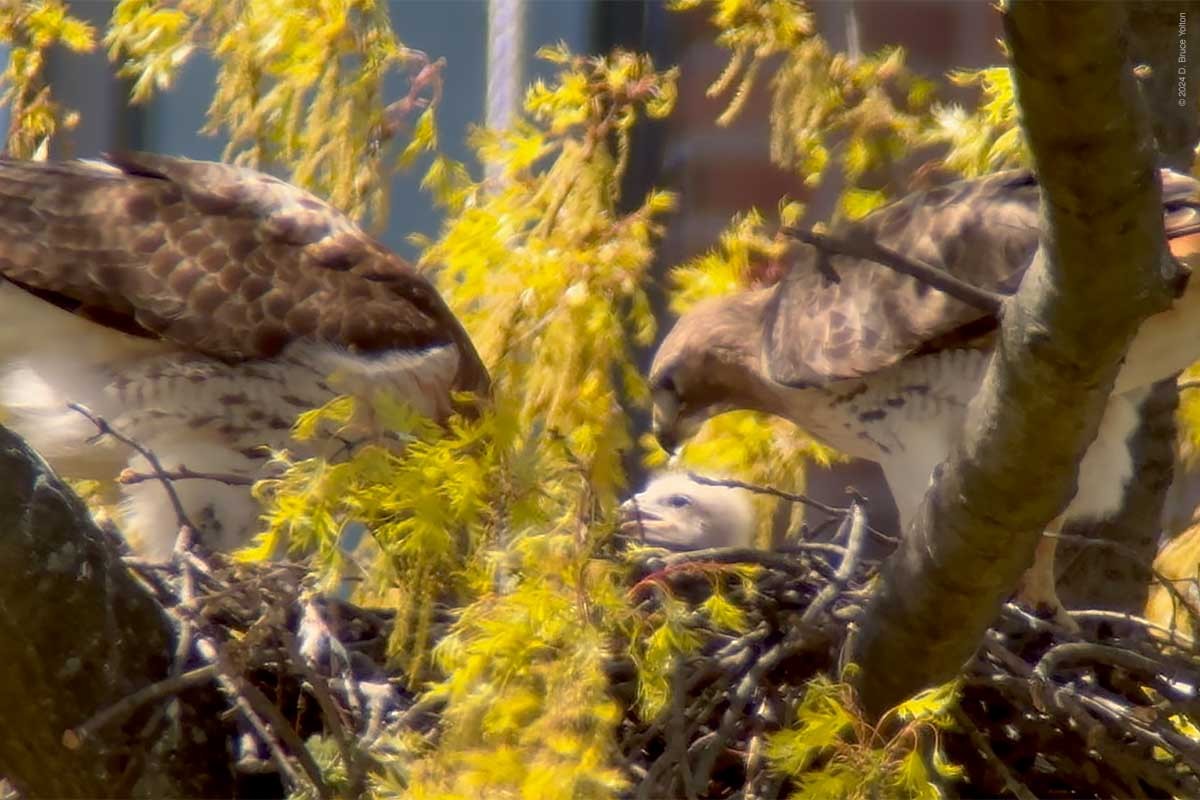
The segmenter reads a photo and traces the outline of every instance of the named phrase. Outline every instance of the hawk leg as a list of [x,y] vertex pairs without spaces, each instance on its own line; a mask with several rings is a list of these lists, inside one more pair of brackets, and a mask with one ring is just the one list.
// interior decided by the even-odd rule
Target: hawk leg
[[[194,526],[197,540],[210,549],[227,552],[248,544],[259,528],[258,521],[263,509],[245,485],[227,483],[217,478],[198,477],[169,480],[187,521]],[[170,557],[182,522],[161,480],[154,477],[154,470],[141,455],[133,455],[128,462],[129,470],[144,479],[122,486],[121,518],[119,526],[139,555],[153,561],[167,561]],[[194,473],[262,477],[261,464],[218,444],[179,437],[149,441],[147,445],[168,473],[187,469]]]
[[[1072,632],[1077,632],[1080,628],[1062,604],[1057,594],[1054,561],[1057,539],[1052,536],[1042,536],[1036,548],[1034,562],[1022,576],[1013,600],[1019,605],[1041,617],[1053,619],[1055,623]],[[1060,516],[1049,527],[1050,532],[1057,532],[1063,523]]]
[[[1109,518],[1119,511],[1126,487],[1133,473],[1133,461],[1129,446],[1129,439],[1139,423],[1139,407],[1149,390],[1145,387],[1110,396],[1096,437],[1080,462],[1077,492],[1066,510],[1052,521],[1046,528],[1047,533],[1058,534],[1068,520],[1092,520]],[[1037,547],[1033,564],[1022,577],[1014,599],[1020,605],[1054,621],[1068,630],[1077,631],[1078,627],[1057,597],[1054,564],[1057,539],[1043,535]]]

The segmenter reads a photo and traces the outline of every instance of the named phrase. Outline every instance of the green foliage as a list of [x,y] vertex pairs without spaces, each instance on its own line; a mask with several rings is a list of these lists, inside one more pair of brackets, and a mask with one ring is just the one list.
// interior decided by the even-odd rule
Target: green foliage
[[[854,185],[867,172],[890,166],[909,150],[926,126],[935,84],[913,73],[906,65],[902,48],[887,48],[877,54],[856,59],[832,49],[815,31],[811,12],[800,0],[738,0],[680,0],[673,5],[680,11],[710,6],[712,23],[718,28],[717,43],[732,52],[727,67],[709,89],[709,96],[733,95],[718,122],[726,125],[740,112],[764,65],[775,58],[780,61],[771,80],[771,157],[778,165],[798,171],[811,186],[818,183],[831,161],[838,159],[848,184]],[[843,214],[863,214],[879,203],[863,203],[861,196],[854,205],[843,205]]]
[[62,107],[54,100],[43,74],[47,52],[53,46],[60,45],[74,52],[88,52],[94,48],[94,32],[89,25],[69,15],[62,0],[7,0],[0,5],[0,40],[10,47],[7,67],[0,78],[4,90],[0,102],[10,110],[11,118],[4,151],[12,157],[46,159],[51,139],[60,128],[71,129],[78,123],[78,113]]
[[798,171],[809,185],[817,185],[831,165],[839,164],[846,186],[839,204],[839,213],[850,219],[860,218],[908,187],[902,178],[914,173],[911,169],[894,176],[892,172],[917,151],[929,148],[937,155],[929,163],[968,178],[1009,167],[1028,164],[1028,154],[1020,131],[1011,79],[1007,67],[952,72],[948,79],[958,86],[980,87],[983,102],[971,113],[956,105],[938,102],[938,83],[911,71],[902,48],[885,48],[878,53],[857,58],[833,50],[815,31],[812,12],[802,0],[676,0],[672,6],[678,10],[709,8],[719,44],[732,52],[726,69],[709,88],[709,95],[732,97],[717,123],[727,124],[739,113],[765,65],[778,61],[771,79],[771,157],[778,165]]
[[[252,167],[290,166],[294,182],[316,192],[355,217],[369,212],[377,221],[386,218],[386,179],[397,166],[406,166],[419,154],[437,148],[434,114],[440,95],[440,62],[431,64],[423,54],[403,47],[393,33],[385,2],[376,0],[120,0],[105,40],[112,59],[120,63],[120,74],[134,78],[133,100],[142,101],[169,87],[191,54],[205,48],[218,64],[217,88],[208,111],[207,133],[225,133],[230,138],[223,157]],[[383,79],[394,70],[414,72],[410,96],[389,107],[384,103]],[[402,127],[412,124],[410,139],[393,161],[387,143]],[[408,118],[420,111],[414,123]]]
[[[304,743],[318,766],[326,786],[333,791],[335,796],[341,797],[349,796],[349,777],[338,747],[332,737],[312,736]],[[289,800],[317,800],[316,794],[309,790],[303,789],[289,796]]]
[[[632,444],[623,403],[645,403],[646,389],[632,361],[632,346],[649,344],[655,326],[643,288],[661,214],[673,207],[671,196],[654,192],[629,214],[616,210],[630,129],[641,116],[662,116],[672,107],[674,72],[658,73],[647,58],[619,52],[605,58],[579,58],[555,47],[542,54],[562,68],[556,81],[530,87],[523,117],[508,131],[475,130],[471,138],[488,179],[473,180],[464,166],[436,157],[424,182],[450,213],[440,240],[427,243],[423,261],[438,265],[442,290],[463,321],[492,372],[494,389],[491,405],[477,420],[452,419],[444,432],[394,407],[383,417],[405,445],[402,457],[383,446],[363,446],[342,463],[281,460],[287,472],[261,489],[274,501],[259,556],[283,544],[310,551],[330,580],[342,574],[338,537],[346,520],[365,521],[380,554],[359,594],[361,601],[385,600],[399,609],[392,650],[416,686],[438,677],[428,697],[445,701],[441,739],[388,766],[388,780],[412,796],[611,797],[623,784],[613,764],[614,730],[621,713],[608,696],[604,668],[615,635],[630,624],[628,601],[612,564],[594,557],[609,532],[623,477],[620,455]],[[352,424],[361,411],[342,399],[298,421],[297,435],[318,437]],[[464,609],[430,663],[430,633],[437,602]]]
[[796,713],[796,724],[769,737],[767,754],[774,770],[792,777],[797,787],[792,798],[842,798],[852,800],[881,797],[935,800],[944,796],[943,783],[960,778],[962,770],[947,761],[939,746],[939,731],[953,727],[952,711],[957,704],[958,683],[950,683],[921,693],[890,710],[874,727],[865,721],[856,705],[852,690],[845,684],[818,678],[810,681]]
[[[501,519],[492,503],[507,493],[519,493],[527,501],[532,490],[529,484],[514,488],[509,449],[515,433],[511,418],[491,413],[478,420],[452,419],[445,430],[405,408],[382,399],[376,410],[405,449],[376,443],[358,447],[348,459],[332,462],[318,456],[295,462],[285,452],[275,455],[284,472],[280,478],[262,482],[255,489],[269,504],[266,532],[244,557],[256,560],[289,547],[293,552],[311,553],[316,569],[330,585],[344,577],[347,558],[370,562],[349,570],[366,578],[360,594],[398,609],[390,647],[415,686],[428,678],[430,629],[436,602],[457,604],[476,597],[491,568],[482,551],[499,537],[498,527],[529,517],[521,502],[507,505],[508,516]],[[338,432],[355,421],[354,403],[343,397],[298,419],[295,435],[301,440]],[[350,556],[338,546],[343,527],[351,520],[366,525],[372,541]]]
[[618,191],[631,126],[642,115],[661,116],[669,112],[674,95],[674,72],[656,73],[647,58],[619,52],[606,58],[582,59],[553,48],[542,53],[563,68],[554,85],[534,84],[526,97],[526,115],[506,131],[477,130],[472,137],[480,161],[498,177],[464,187],[457,181],[437,194],[452,212],[442,239],[429,245],[422,261],[439,265],[442,290],[461,318],[493,374],[497,408],[510,407],[525,431],[538,433],[542,464],[575,465],[600,504],[609,508],[623,484],[620,454],[632,444],[622,403],[646,403],[647,389],[633,362],[632,347],[649,345],[656,329],[644,288],[661,215],[674,206],[671,195],[653,191],[628,215],[617,212]]
[[581,557],[576,541],[566,536],[533,536],[517,546],[523,566],[518,584],[509,593],[491,593],[466,609],[454,630],[438,648],[438,660],[447,677],[432,690],[432,697],[446,700],[442,739],[435,750],[413,766],[411,792],[413,797],[613,797],[625,782],[614,766],[616,726],[623,712],[607,693],[608,681],[604,667],[611,654],[610,615],[625,604],[615,565]]
[[[770,233],[765,219],[759,211],[753,209],[734,218],[727,229],[720,234],[716,248],[672,270],[671,278],[674,285],[670,301],[671,312],[681,315],[703,300],[743,290],[756,282],[755,270],[764,263],[778,262],[785,257],[789,248],[788,242]],[[784,201],[780,206],[781,224],[790,224],[802,214],[802,206]]]
[[496,507],[510,509],[522,502],[530,513],[502,521],[509,549],[497,553],[496,580],[464,614],[437,652],[445,677],[432,691],[448,702],[442,743],[413,769],[413,796],[476,796],[485,786],[488,797],[612,796],[623,783],[611,766],[614,728],[621,714],[607,695],[603,667],[617,624],[630,612],[611,565],[593,557],[608,530],[622,481],[621,452],[632,445],[622,402],[645,402],[646,390],[631,357],[633,344],[648,344],[655,327],[643,289],[660,215],[674,205],[670,196],[654,192],[628,215],[616,211],[630,128],[641,117],[668,114],[674,95],[674,72],[657,73],[647,58],[619,51],[603,59],[574,57],[559,47],[541,53],[562,68],[553,84],[536,83],[526,95],[525,114],[509,131],[475,131],[473,141],[480,161],[494,178],[469,185],[458,168],[435,161],[434,177],[458,176],[432,188],[451,213],[442,237],[428,247],[423,260],[439,264],[442,287],[493,372],[495,414],[512,420],[514,435],[507,449],[507,490]]
[[[315,574],[329,585],[354,572],[362,578],[356,600],[397,609],[390,653],[425,701],[445,704],[438,738],[388,733],[371,744],[373,792],[379,797],[613,797],[628,788],[616,765],[615,730],[623,712],[609,695],[605,666],[624,641],[639,672],[638,714],[650,720],[666,710],[680,672],[711,630],[742,633],[747,622],[737,599],[753,592],[753,568],[689,564],[710,582],[709,598],[695,608],[669,593],[669,582],[652,576],[627,592],[619,566],[603,557],[623,483],[622,456],[634,445],[627,412],[649,400],[632,352],[654,340],[655,323],[645,291],[662,219],[675,206],[672,195],[654,190],[628,212],[619,192],[634,124],[671,113],[677,74],[633,52],[582,58],[559,46],[540,51],[559,73],[528,88],[523,112],[508,130],[475,130],[471,137],[481,175],[437,153],[438,65],[399,44],[380,0],[121,0],[105,42],[142,100],[168,87],[190,55],[204,48],[219,65],[206,131],[229,133],[228,157],[257,166],[290,165],[295,179],[353,214],[383,213],[389,173],[431,154],[422,184],[448,214],[440,237],[419,243],[447,301],[465,325],[493,375],[494,395],[482,414],[436,426],[385,396],[367,407],[342,398],[297,420],[296,438],[317,443],[359,430],[366,414],[391,434],[332,459],[275,454],[282,475],[256,488],[269,503],[266,532],[249,559],[289,549],[310,554]],[[1002,68],[954,75],[954,81],[980,87],[987,101],[975,114],[936,104],[934,83],[910,72],[899,48],[857,60],[833,51],[815,32],[807,7],[791,0],[680,0],[677,8],[708,8],[731,61],[709,94],[730,98],[721,122],[733,119],[772,58],[772,157],[815,182],[835,164],[848,182],[840,213],[857,218],[884,201],[893,187],[877,177],[918,147],[943,147],[945,167],[969,176],[1024,160],[1010,81]],[[955,700],[953,685],[926,693],[895,709],[877,729],[864,723],[846,686],[819,679],[808,687],[794,727],[772,736],[769,754],[775,769],[793,778],[800,797],[940,796],[939,784],[956,776],[937,745]],[[805,463],[836,458],[788,423],[742,412],[713,419],[683,452],[683,464],[799,491]],[[43,150],[61,113],[39,82],[43,49],[55,42],[85,50],[91,33],[67,17],[56,0],[5,6],[0,31],[16,48],[5,79],[14,113],[13,153]],[[714,250],[672,271],[672,308],[680,313],[700,300],[762,284],[787,256],[788,243],[760,213],[750,211],[734,220]],[[335,788],[347,780],[338,749],[322,738],[309,743]],[[415,69],[410,95],[388,107],[381,91],[386,74]],[[365,524],[370,540],[352,554],[338,546],[350,521]],[[776,212],[780,227],[796,223],[804,208],[784,201]],[[434,648],[443,605],[462,610]],[[666,457],[651,441],[641,441],[647,462],[660,465]],[[407,124],[408,140],[389,152],[388,143]]]
[[950,74],[951,81],[960,86],[979,86],[984,100],[974,112],[969,113],[957,105],[935,105],[932,111],[936,128],[927,135],[929,143],[949,145],[943,162],[947,168],[965,177],[977,177],[1003,169],[1030,165],[1030,155],[1019,124],[1016,99],[1010,71],[1005,67],[993,67],[974,71],[958,71]]
[[[629,615],[625,637],[630,643],[629,654],[638,670],[638,708],[641,718],[648,720],[658,717],[667,707],[671,699],[675,680],[686,667],[688,657],[696,653],[705,642],[708,630],[737,635],[745,633],[748,628],[745,612],[730,596],[730,585],[737,587],[744,597],[752,597],[755,591],[754,579],[758,572],[756,566],[692,562],[680,568],[650,575],[631,588],[628,594],[639,600],[652,596],[656,602],[648,606],[650,613]],[[710,589],[709,597],[694,609],[672,593],[670,579],[684,573],[706,578]]]
[[677,11],[689,11],[711,5],[711,21],[718,31],[715,43],[731,51],[730,60],[721,74],[708,89],[708,97],[733,94],[727,109],[718,117],[718,124],[728,124],[738,115],[755,84],[756,77],[764,61],[774,55],[791,53],[814,37],[813,16],[804,4],[794,0],[673,0],[670,7]]
[[[1180,457],[1192,469],[1200,460],[1200,393],[1193,388],[1180,392],[1180,402],[1176,415],[1180,430]],[[1200,380],[1200,365],[1194,365],[1181,375],[1180,382],[1189,383]]]

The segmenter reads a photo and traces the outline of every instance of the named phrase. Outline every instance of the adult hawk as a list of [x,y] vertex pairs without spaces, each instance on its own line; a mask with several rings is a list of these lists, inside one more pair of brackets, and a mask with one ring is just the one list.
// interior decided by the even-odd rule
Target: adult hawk
[[[835,255],[822,264],[815,249],[808,247],[779,284],[701,303],[678,322],[657,351],[651,370],[655,431],[669,450],[711,416],[731,409],[752,409],[785,417],[840,452],[880,463],[905,526],[914,515],[937,465],[945,459],[962,426],[965,408],[978,389],[999,324],[998,317],[870,260]],[[992,292],[1012,294],[1033,257],[1039,242],[1039,189],[1031,173],[1017,170],[911,195],[835,231],[840,239],[873,242]],[[1103,517],[1117,509],[1133,466],[1125,439],[1137,424],[1136,404],[1152,382],[1175,374],[1200,356],[1200,289],[1194,280],[1172,309],[1147,321],[1133,343],[1098,434],[1081,464],[1079,489],[1065,517]],[[1162,171],[1164,212],[1168,235],[1196,224],[1200,182],[1173,172]]]
[[[488,392],[489,377],[467,335],[428,280],[333,208],[303,190],[251,169],[147,154],[109,156],[109,164],[0,161],[0,419],[33,443],[59,471],[75,477],[111,479],[127,467],[146,472],[144,460],[112,437],[97,438],[95,425],[66,405],[79,402],[155,454],[166,469],[261,478],[270,448],[288,446],[295,415],[345,393],[364,400],[359,409],[368,409],[377,392],[387,392],[432,418],[443,419],[452,411],[452,391]],[[209,545],[225,549],[244,543],[254,530],[259,509],[245,486],[188,478],[174,483],[185,510]],[[123,525],[150,558],[168,556],[178,527],[167,493],[157,480],[124,487]],[[375,432],[370,413],[364,411],[359,430]]]

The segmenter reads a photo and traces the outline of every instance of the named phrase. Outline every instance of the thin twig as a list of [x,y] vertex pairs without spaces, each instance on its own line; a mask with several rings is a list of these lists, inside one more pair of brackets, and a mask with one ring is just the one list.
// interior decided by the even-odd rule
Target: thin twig
[[698,794],[693,784],[693,777],[689,760],[687,756],[688,747],[685,715],[684,710],[686,695],[683,689],[686,663],[682,657],[676,656],[675,667],[672,671],[672,694],[669,715],[670,723],[667,727],[667,754],[677,765],[680,775],[680,781],[688,800],[698,800]]
[[985,637],[983,645],[985,650],[1002,664],[1009,672],[1026,679],[1032,672],[1033,667],[1028,664],[1025,660],[1012,651],[989,632]]
[[782,230],[784,235],[810,245],[826,253],[862,259],[876,263],[918,280],[967,304],[996,316],[1001,316],[1006,298],[1001,294],[972,285],[935,266],[916,260],[885,247],[866,237],[850,240],[801,228],[787,227]]
[[[177,605],[184,605],[189,607],[196,602],[195,591],[194,567],[192,561],[182,556],[190,553],[195,531],[190,526],[182,526],[178,534],[173,552],[174,560],[180,569],[181,596]],[[173,666],[174,673],[181,672],[191,651],[192,643],[193,626],[190,618],[185,615],[178,615],[180,629]]]
[[1131,623],[1145,629],[1149,638],[1153,638],[1152,633],[1162,634],[1169,643],[1193,651],[1196,647],[1196,643],[1193,638],[1173,630],[1140,616],[1134,615],[1127,612],[1119,612],[1100,609],[1080,609],[1078,610],[1067,610],[1071,617],[1083,620],[1093,619],[1111,622],[1122,622]]
[[745,710],[751,701],[755,692],[761,690],[766,675],[786,658],[803,648],[804,638],[793,635],[778,642],[761,655],[739,682],[719,725],[712,738],[700,747],[700,739],[689,748],[689,757],[694,750],[700,753],[694,772],[694,785],[698,791],[705,791],[718,755],[734,732],[745,720]]
[[360,797],[365,791],[367,767],[348,732],[340,710],[334,702],[326,680],[316,672],[301,652],[295,637],[291,632],[286,630],[282,632],[284,643],[293,662],[302,675],[314,694],[341,754],[347,773],[349,787],[347,791],[351,797]]
[[[383,111],[378,133],[379,141],[387,141],[409,126],[409,122],[414,112],[439,104],[443,94],[443,81],[442,72],[447,62],[443,57],[431,62],[424,52],[411,49],[407,52],[420,67],[416,75],[410,81],[410,87],[405,97],[386,106]],[[426,89],[430,89],[431,97],[427,98],[421,95]]]
[[[704,485],[742,489],[752,493],[769,495],[781,499],[802,504],[841,520],[850,511],[852,507],[838,507],[825,504],[801,494],[789,492],[770,486],[753,484],[734,479],[718,479],[705,476],[692,472],[688,472],[688,477],[695,482]],[[899,539],[868,525],[867,530],[878,538],[893,544],[898,543]]]
[[[809,564],[793,556],[753,548],[733,547],[720,547],[677,553],[662,558],[663,568],[675,568],[690,564],[726,564],[749,563],[789,573],[806,572]],[[796,550],[809,550],[821,552],[829,552],[839,555],[844,554],[844,549],[838,546],[824,543],[814,543],[816,547],[797,546]],[[805,545],[811,543],[799,543]]]
[[[323,639],[330,652],[330,670],[334,670],[334,660],[337,660],[340,673],[347,686],[346,699],[351,710],[356,713],[361,713],[361,705],[358,700],[359,686],[352,668],[352,659],[347,649],[330,628],[321,610],[311,597],[304,599],[302,606],[303,611],[299,629],[300,641],[305,640],[305,631],[311,631],[319,640]],[[382,621],[376,617],[375,623],[382,628]],[[360,614],[369,615],[369,613],[359,609]],[[347,603],[341,605],[357,608]],[[303,653],[308,648],[302,648]]]
[[1089,711],[1117,725],[1122,732],[1130,734],[1148,746],[1161,748],[1169,753],[1177,753],[1194,774],[1200,774],[1200,745],[1166,726],[1159,726],[1157,730],[1148,727],[1140,721],[1129,715],[1128,710],[1116,708],[1111,704],[1077,691],[1073,686],[1058,686],[1054,694],[1066,696],[1082,705]]
[[1003,615],[1011,621],[1018,621],[1034,632],[1045,633],[1049,634],[1057,639],[1071,639],[1076,637],[1076,632],[1070,630],[1063,626],[1056,623],[1052,620],[1039,617],[1011,601],[1003,604],[1001,610]]
[[219,682],[249,723],[265,741],[279,767],[297,787],[304,784],[303,776],[296,772],[281,743],[286,744],[300,765],[317,796],[324,800],[332,800],[333,794],[322,778],[320,769],[305,745],[279,710],[257,687],[247,681],[232,665],[222,646],[213,637],[201,636],[198,641],[202,654],[215,665]]
[[216,668],[211,664],[190,671],[181,675],[173,676],[149,685],[125,697],[97,713],[80,725],[63,732],[62,743],[67,749],[76,750],[97,732],[109,724],[125,718],[139,708],[160,699],[178,694],[189,689],[211,682],[216,675]]
[[124,485],[132,485],[153,480],[167,480],[171,481],[186,480],[206,480],[218,482],[233,486],[252,486],[258,481],[249,477],[231,473],[199,472],[192,470],[181,464],[176,470],[165,470],[152,473],[141,473],[128,468],[122,471],[118,477],[118,482]]
[[1131,563],[1141,567],[1144,571],[1165,589],[1172,599],[1174,608],[1181,606],[1185,608],[1191,608],[1189,601],[1174,584],[1174,580],[1167,577],[1150,565],[1144,564],[1144,555],[1128,545],[1114,541],[1073,534],[1053,533],[1048,531],[1043,533],[1044,536],[1075,544],[1112,550],[1131,559]]
[[177,517],[180,526],[186,526],[197,529],[187,516],[180,499],[160,460],[153,452],[138,442],[114,429],[105,419],[96,415],[82,404],[70,403],[67,407],[83,416],[95,425],[99,432],[97,438],[108,435],[142,455],[150,465],[156,478],[162,483]]
[[1054,673],[1066,663],[1083,662],[1093,665],[1098,662],[1118,666],[1131,671],[1157,677],[1162,665],[1158,662],[1135,652],[1110,645],[1088,642],[1069,642],[1056,645],[1048,650],[1040,659],[1034,669],[1033,678],[1042,681],[1049,681]]
[[989,764],[1000,776],[1004,782],[1007,789],[1019,800],[1037,800],[1034,794],[1019,780],[1012,773],[1004,763],[996,754],[989,741],[959,705],[955,705],[952,712],[956,722],[964,730],[975,747],[982,753]]
[[850,510],[841,527],[847,529],[847,544],[844,555],[832,581],[823,586],[817,596],[805,610],[800,620],[802,625],[814,625],[819,617],[836,598],[849,582],[857,568],[865,539],[866,515],[861,499],[856,497],[851,504]]

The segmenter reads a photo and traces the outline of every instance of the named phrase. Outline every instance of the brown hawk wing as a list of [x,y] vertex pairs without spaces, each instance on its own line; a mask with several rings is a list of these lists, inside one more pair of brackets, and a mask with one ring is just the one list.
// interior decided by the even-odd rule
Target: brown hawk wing
[[[764,359],[771,378],[794,387],[815,386],[871,374],[914,354],[965,343],[994,329],[999,319],[908,276],[868,260],[834,255],[823,266],[815,249],[809,247],[776,288],[764,321]],[[1039,244],[1040,189],[1030,171],[1010,171],[910,195],[857,221],[840,225],[835,232],[842,238],[866,237],[887,248],[939,268],[971,284],[1003,294],[1014,293]],[[1197,226],[1200,182],[1169,170],[1161,170],[1165,225],[1168,236],[1183,235]]]
[[[987,327],[990,315],[910,277],[866,259],[834,255],[823,266],[815,249],[808,246],[777,287],[766,314],[764,354],[772,379],[793,386],[812,386],[870,374],[891,365],[930,342],[968,325]],[[1008,172],[912,194],[857,221],[837,226],[836,236],[848,239],[867,237],[887,248],[939,268],[976,286],[1011,294],[1038,245],[1039,191],[1029,172]]]
[[486,392],[489,377],[469,338],[430,281],[339,212],[307,192],[258,171],[229,165],[139,153],[107,156],[112,166],[83,162],[58,163],[0,160],[0,276],[66,309],[126,332],[159,338],[230,363],[272,357],[293,341],[309,339],[336,345],[361,355],[455,345],[460,356],[455,388]]

